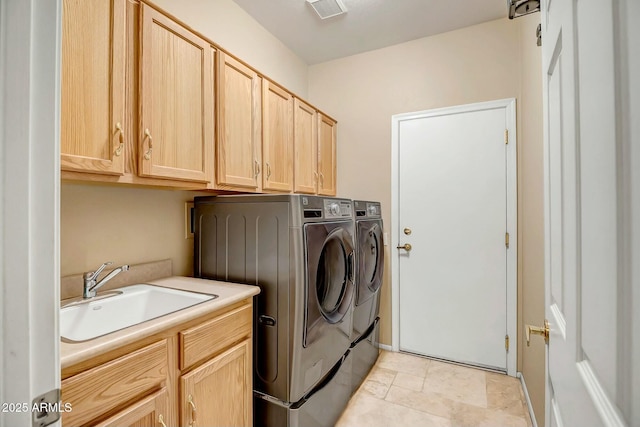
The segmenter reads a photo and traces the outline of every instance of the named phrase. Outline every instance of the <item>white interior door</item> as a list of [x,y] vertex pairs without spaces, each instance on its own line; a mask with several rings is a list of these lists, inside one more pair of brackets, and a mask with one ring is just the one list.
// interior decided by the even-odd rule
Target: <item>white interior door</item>
[[477,365],[507,370],[507,350],[505,346],[508,318],[507,306],[509,274],[508,256],[505,238],[508,231],[515,238],[515,224],[509,224],[508,210],[515,200],[515,181],[509,181],[508,159],[514,159],[510,168],[515,168],[515,142],[505,145],[505,134],[513,107],[513,100],[500,103],[483,103],[404,116],[398,121],[398,245],[411,244],[411,250],[398,248],[399,288],[399,349],[429,356]]
[[[59,215],[60,157],[59,140],[61,0],[2,1],[0,6],[0,142],[0,284],[0,427],[60,425],[54,408],[58,403],[56,390],[60,389],[60,373],[58,317],[60,272],[59,267]],[[47,414],[32,411],[44,393],[50,409]]]
[[628,235],[632,228],[629,221],[628,198],[631,181],[625,171],[625,154],[631,145],[624,130],[628,107],[622,99],[627,98],[624,48],[618,39],[625,1],[605,0],[543,0],[542,5],[545,132],[546,315],[550,325],[550,336],[548,348],[546,426],[612,426],[635,425],[631,420],[633,407],[638,408],[638,383],[632,379],[632,348],[639,338],[631,329],[633,307],[630,268],[632,264]]

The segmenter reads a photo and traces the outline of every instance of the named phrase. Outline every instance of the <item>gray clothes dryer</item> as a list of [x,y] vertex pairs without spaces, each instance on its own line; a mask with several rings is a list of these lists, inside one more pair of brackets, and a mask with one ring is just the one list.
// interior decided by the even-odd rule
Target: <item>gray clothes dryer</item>
[[[194,276],[259,285],[262,291],[256,298],[254,314],[254,365],[255,425],[283,425],[282,420],[293,426],[298,419],[305,423],[317,419],[318,426],[334,424],[350,396],[347,353],[351,343],[355,266],[353,209],[351,200],[297,195],[240,195],[195,198]],[[329,395],[336,410],[332,412],[321,408]]]
[[383,280],[384,258],[383,231],[383,223],[381,215],[381,206],[379,202],[363,201],[354,201],[356,240],[356,294],[354,304],[352,339],[352,372],[353,390],[357,389],[375,363],[379,354],[379,320],[380,290]]

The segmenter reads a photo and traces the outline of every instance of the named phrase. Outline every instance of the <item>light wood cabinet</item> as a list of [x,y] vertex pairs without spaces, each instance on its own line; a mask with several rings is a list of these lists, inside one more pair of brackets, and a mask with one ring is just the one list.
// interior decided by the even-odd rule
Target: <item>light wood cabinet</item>
[[61,115],[61,179],[170,187],[195,190],[215,190],[251,193],[276,192],[336,195],[335,122],[309,105],[297,99],[283,87],[263,77],[254,69],[156,7],[139,0],[63,0]]
[[94,368],[85,371],[62,381],[61,394],[62,401],[71,403],[73,410],[62,414],[63,424],[71,426],[84,425],[95,419],[136,399],[155,389],[163,387],[167,381],[169,344],[165,339],[123,356]]
[[252,345],[253,308],[251,299],[246,299],[221,310],[173,327],[132,344],[117,348],[64,370],[61,385],[61,400],[72,405],[73,410],[62,414],[63,426],[94,425],[105,427],[128,426],[162,426],[163,421],[167,426],[183,425],[218,426],[250,426],[252,422],[252,392],[253,388]]
[[169,395],[167,389],[163,389],[117,413],[103,422],[95,424],[95,427],[146,427],[157,426],[161,427],[169,425],[169,420],[167,416],[169,407]]
[[218,75],[216,91],[217,101],[217,119],[216,172],[217,188],[226,189],[238,189],[246,191],[259,191],[261,186],[260,178],[261,150],[260,144],[261,120],[260,108],[261,104],[261,79],[255,71],[220,50],[217,57],[217,69]]
[[329,117],[317,111],[308,104],[296,99],[294,105],[294,118],[295,124],[294,143],[295,147],[294,184],[294,192],[332,196],[336,196],[336,122]]
[[63,0],[61,99],[61,170],[116,174],[124,174],[125,78],[125,18],[126,0]]
[[322,113],[318,113],[318,172],[319,178],[318,191],[318,195],[336,196],[336,191],[336,122],[332,119]]
[[263,190],[269,190],[283,192],[291,192],[293,188],[293,143],[294,133],[293,110],[293,95],[268,80],[263,79],[262,108],[262,120],[263,130],[262,149],[263,171]]
[[[234,346],[195,369],[181,377],[181,425],[227,426],[250,426],[252,422],[252,360],[250,340],[247,339]],[[211,395],[217,391],[216,396]]]
[[179,332],[180,350],[180,369],[185,370],[207,359],[245,337],[251,335],[253,317],[251,305],[243,305],[235,309],[188,329]]
[[141,11],[141,71],[140,92],[141,96],[140,163],[140,175],[145,176],[207,182],[211,180],[210,169],[213,165],[213,101],[212,51],[209,43],[149,6],[143,3]]
[[317,194],[318,174],[318,169],[317,112],[313,107],[296,98],[294,101],[294,147],[295,151],[294,166],[294,191],[298,193]]

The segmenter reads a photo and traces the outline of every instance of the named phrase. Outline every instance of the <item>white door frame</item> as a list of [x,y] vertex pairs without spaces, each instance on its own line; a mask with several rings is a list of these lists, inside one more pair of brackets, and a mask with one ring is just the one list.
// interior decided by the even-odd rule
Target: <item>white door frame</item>
[[58,322],[59,300],[59,192],[60,186],[59,147],[61,0],[1,0],[0,5],[0,149],[0,276],[0,403],[27,404],[29,412],[0,412],[0,426],[32,426],[31,403],[36,396],[60,387],[59,337]]
[[399,258],[395,249],[399,244],[400,233],[399,214],[399,126],[401,121],[445,115],[502,108],[505,109],[510,148],[507,152],[507,197],[507,215],[508,231],[510,235],[510,247],[507,253],[507,325],[506,329],[510,339],[510,348],[507,354],[507,375],[516,376],[517,348],[517,203],[517,180],[516,103],[515,98],[504,99],[409,113],[397,114],[392,116],[391,172],[392,196],[391,221],[391,250],[392,322],[392,351],[399,351],[399,333],[400,329],[399,314],[399,299],[400,285]]

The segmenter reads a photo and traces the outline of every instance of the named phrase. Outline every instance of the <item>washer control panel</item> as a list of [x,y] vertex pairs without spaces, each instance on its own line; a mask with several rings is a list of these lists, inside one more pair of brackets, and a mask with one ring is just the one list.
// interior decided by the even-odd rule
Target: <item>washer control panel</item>
[[379,202],[359,201],[354,201],[354,206],[356,219],[380,219],[382,214],[381,209],[381,205]]
[[352,217],[352,204],[350,201],[325,199],[324,202],[324,214],[325,218],[347,218]]

